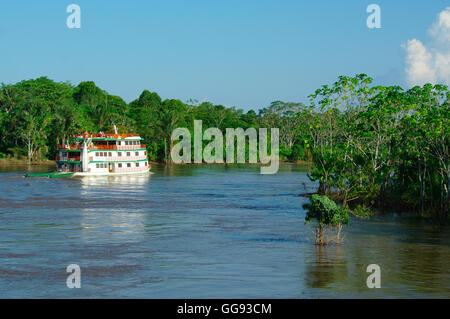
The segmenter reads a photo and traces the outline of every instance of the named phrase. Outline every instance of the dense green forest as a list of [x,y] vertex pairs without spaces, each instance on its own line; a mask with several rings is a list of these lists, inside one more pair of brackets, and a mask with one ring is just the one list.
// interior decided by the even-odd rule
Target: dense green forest
[[308,104],[276,101],[256,112],[191,100],[184,102],[174,99],[163,100],[156,92],[143,91],[139,98],[127,104],[122,98],[110,94],[99,88],[92,82],[82,82],[77,86],[67,83],[58,83],[44,77],[12,84],[2,84],[0,91],[0,157],[26,158],[29,162],[55,157],[56,146],[75,134],[87,131],[110,131],[115,123],[120,132],[137,132],[145,139],[150,160],[165,162],[170,161],[171,133],[176,127],[186,127],[193,131],[194,119],[203,121],[203,130],[209,127],[228,128],[271,127],[280,128],[280,157],[285,160],[304,160],[312,163],[310,178],[319,182],[319,193],[328,195],[359,215],[369,215],[373,207],[402,209],[433,217],[440,221],[447,221],[450,183],[449,148],[449,94],[447,86],[426,84],[405,91],[399,86],[374,86],[370,77],[361,73],[353,77],[341,76],[333,85],[325,85],[314,91]]

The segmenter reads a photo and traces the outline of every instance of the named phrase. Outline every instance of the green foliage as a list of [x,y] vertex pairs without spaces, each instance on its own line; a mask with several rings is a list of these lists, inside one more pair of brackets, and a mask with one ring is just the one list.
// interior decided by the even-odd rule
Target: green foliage
[[[217,127],[224,131],[228,128],[256,128],[263,127],[280,129],[280,146],[282,159],[295,160],[308,160],[305,151],[306,147],[303,141],[308,135],[304,128],[306,124],[305,115],[309,112],[303,104],[277,101],[258,113],[252,110],[245,112],[234,107],[227,107],[206,102],[200,103],[191,99],[187,104],[175,99],[164,100],[155,92],[144,90],[139,98],[128,104],[120,97],[112,95],[98,87],[91,81],[81,82],[75,87],[68,83],[59,83],[43,77],[37,79],[24,81],[14,84],[3,84],[0,88],[0,150],[15,157],[25,154],[30,161],[54,157],[57,146],[63,143],[76,133],[87,131],[111,131],[114,125],[122,132],[137,132],[143,137],[147,146],[149,158],[155,161],[171,161],[169,156],[172,145],[170,138],[171,131],[176,127],[185,126],[193,133],[193,120],[202,120],[204,130],[210,127]],[[10,153],[10,148],[20,148],[20,152]]]
[[347,212],[336,204],[333,200],[326,196],[321,196],[317,194],[313,194],[311,198],[310,203],[305,205],[304,208],[308,210],[305,218],[305,222],[309,222],[316,221],[320,225],[333,226],[337,226],[340,224],[347,225],[349,220],[349,216]]
[[374,212],[367,207],[363,204],[358,204],[353,211],[354,214],[359,217],[369,217],[374,215]]
[[354,209],[354,214],[366,216],[373,206],[381,208],[387,207],[419,212],[424,215],[429,211],[434,212],[434,217],[442,222],[448,219],[448,209],[450,181],[449,149],[449,124],[450,113],[448,88],[443,85],[435,85],[427,84],[422,87],[415,87],[405,92],[398,86],[387,87],[379,86],[371,87],[372,78],[360,73],[353,78],[342,76],[331,86],[324,85],[311,96],[311,106],[315,111],[308,120],[310,135],[311,153],[314,166],[310,174],[311,180],[319,182],[319,193],[328,194]]

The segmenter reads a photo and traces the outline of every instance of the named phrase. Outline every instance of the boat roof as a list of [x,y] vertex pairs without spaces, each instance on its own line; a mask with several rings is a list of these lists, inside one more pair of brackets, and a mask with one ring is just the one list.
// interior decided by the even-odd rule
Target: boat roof
[[81,134],[76,136],[75,139],[82,140],[86,139],[87,138],[92,138],[92,140],[140,140],[142,139],[139,134],[115,134],[105,133],[104,135],[96,134],[87,134],[87,137],[85,137],[85,134]]

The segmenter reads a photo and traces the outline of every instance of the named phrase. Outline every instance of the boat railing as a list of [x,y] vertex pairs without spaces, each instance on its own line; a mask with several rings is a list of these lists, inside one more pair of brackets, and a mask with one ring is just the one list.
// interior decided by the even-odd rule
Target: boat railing
[[148,169],[150,167],[144,166],[140,167],[136,167],[128,168],[129,167],[121,168],[115,168],[114,172],[119,173],[135,172],[144,171]]
[[60,169],[56,170],[59,172],[82,172],[81,168],[62,168]]
[[119,145],[117,146],[117,150],[131,150],[142,149],[146,149],[146,145],[142,144],[137,144],[139,145]]
[[117,150],[117,145],[90,145],[89,149],[108,150]]
[[137,145],[92,145],[88,148],[90,149],[107,150],[128,150],[145,149],[146,147],[147,146],[143,144],[139,144]]
[[[94,145],[90,144],[89,149],[108,150],[128,150],[143,149],[147,148],[145,144],[131,145]],[[58,145],[56,149],[66,151],[75,150],[81,150],[83,149],[82,145]]]
[[66,157],[56,156],[56,161],[80,161],[80,157]]

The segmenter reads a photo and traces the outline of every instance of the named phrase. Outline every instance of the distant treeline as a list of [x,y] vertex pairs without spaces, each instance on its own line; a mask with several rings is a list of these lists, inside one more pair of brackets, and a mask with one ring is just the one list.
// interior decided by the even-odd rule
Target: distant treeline
[[171,134],[176,127],[186,127],[193,131],[193,120],[203,120],[203,131],[209,127],[228,128],[280,128],[280,158],[287,160],[305,160],[313,163],[310,179],[319,181],[319,193],[328,195],[348,206],[358,215],[368,214],[371,207],[396,206],[426,214],[430,213],[439,220],[447,220],[450,182],[449,149],[449,95],[447,86],[429,84],[405,91],[399,86],[372,86],[372,79],[362,73],[353,77],[341,76],[332,86],[324,85],[313,93],[307,106],[301,103],[276,101],[256,112],[191,100],[184,102],[174,99],[162,100],[157,93],[146,90],[135,100],[128,104],[122,98],[109,94],[91,82],[81,82],[78,86],[55,82],[45,77],[12,84],[2,84],[0,91],[0,157],[25,157],[30,161],[54,158],[57,146],[75,134],[85,132],[111,131],[114,123],[120,132],[139,133],[145,140],[150,161],[170,162]]

